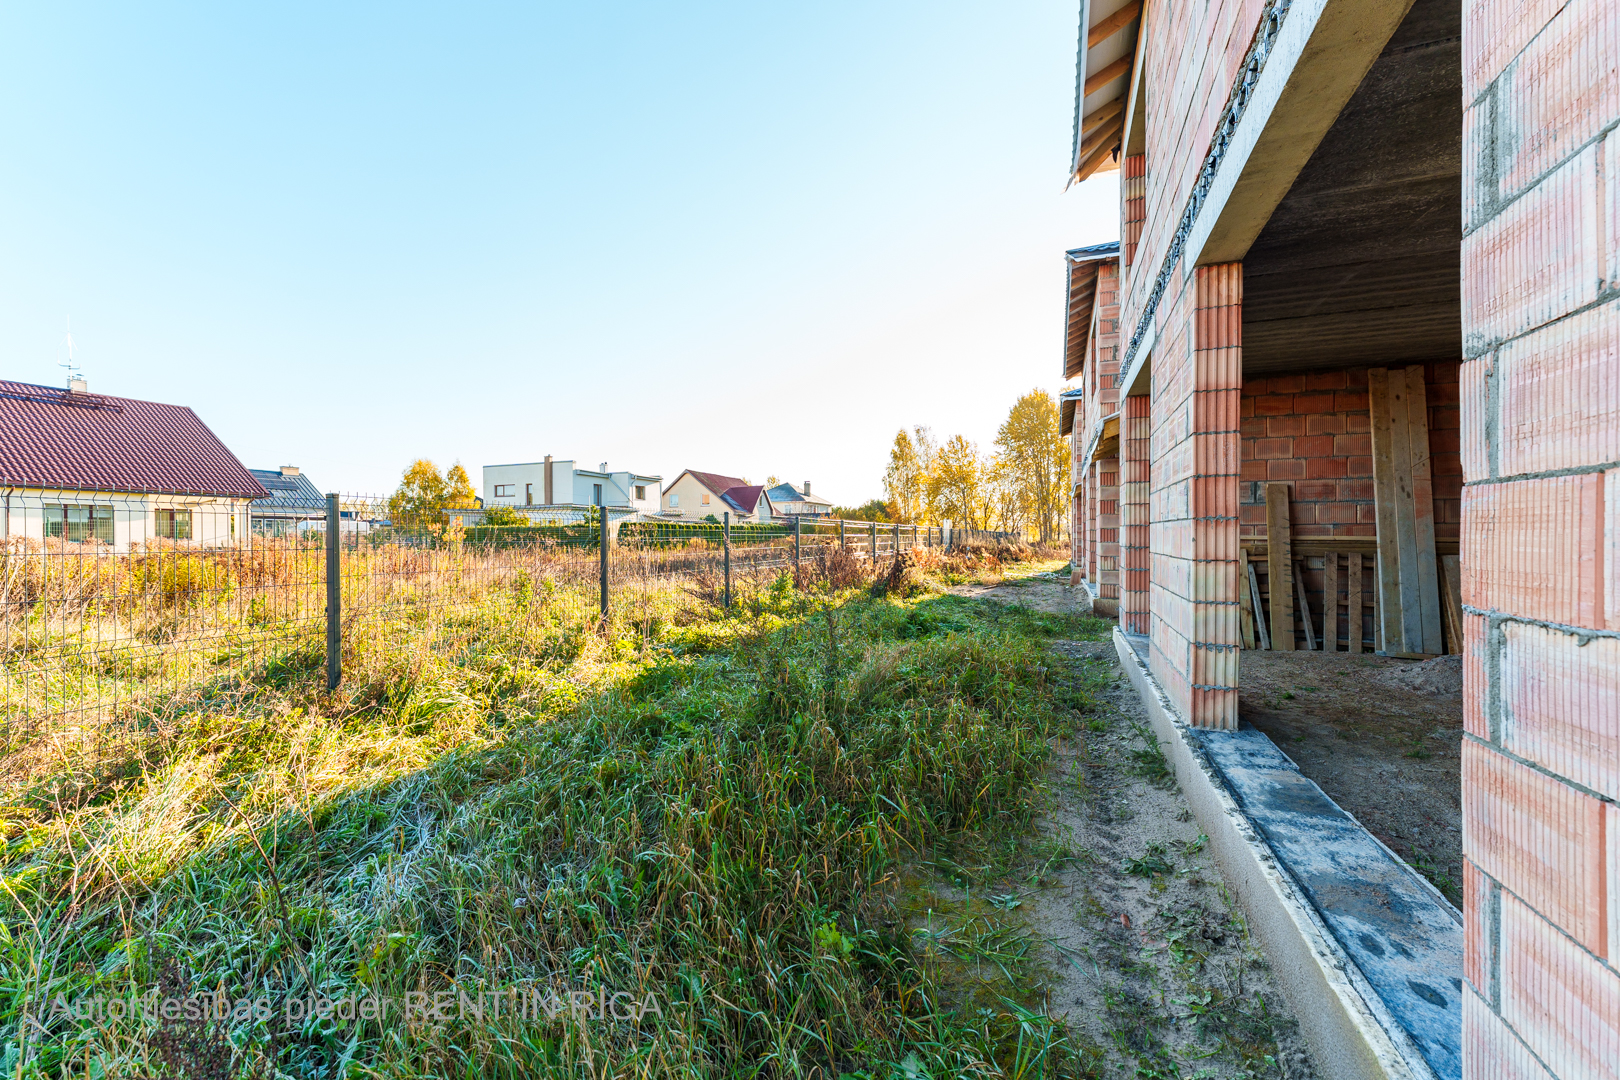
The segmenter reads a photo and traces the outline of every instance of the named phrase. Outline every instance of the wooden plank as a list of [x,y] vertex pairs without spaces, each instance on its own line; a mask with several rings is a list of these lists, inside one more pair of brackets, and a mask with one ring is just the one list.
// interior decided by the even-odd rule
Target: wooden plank
[[1266,483],[1268,558],[1268,584],[1270,596],[1270,637],[1274,648],[1280,651],[1295,651],[1295,641],[1292,590],[1289,586],[1292,569],[1289,485],[1285,483]]
[[1407,399],[1415,530],[1415,554],[1422,646],[1422,651],[1439,654],[1445,650],[1435,543],[1433,488],[1423,365],[1411,365],[1406,370]]
[[1303,560],[1296,560],[1292,565],[1293,579],[1297,592],[1300,619],[1304,632],[1307,651],[1316,651],[1317,646],[1303,573]]
[[1261,649],[1269,651],[1272,647],[1256,571],[1253,564],[1245,562],[1252,604],[1256,615],[1255,624],[1259,639]]
[[1375,641],[1382,652],[1384,640],[1399,640],[1401,599],[1398,580],[1394,572],[1397,547],[1396,494],[1390,378],[1388,368],[1373,368],[1368,371],[1370,417],[1376,529],[1378,542],[1375,583]]
[[1239,549],[1240,561],[1239,571],[1240,575],[1240,624],[1243,647],[1252,651],[1256,646],[1255,621],[1251,593],[1248,582],[1249,564],[1247,553]]
[[1362,573],[1364,557],[1361,553],[1351,553],[1347,559],[1348,582],[1347,587],[1347,613],[1348,619],[1347,640],[1348,652],[1360,654],[1363,650],[1364,618],[1364,609],[1362,587]]
[[1440,557],[1441,577],[1444,594],[1444,603],[1454,644],[1452,651],[1459,654],[1463,653],[1465,640],[1460,588],[1460,556],[1454,555]]
[[1324,556],[1324,594],[1322,638],[1324,651],[1338,652],[1339,564],[1339,554],[1329,553]]
[[1394,568],[1386,560],[1386,569],[1393,569],[1400,599],[1399,632],[1394,643],[1386,636],[1385,652],[1415,653],[1423,650],[1423,612],[1420,594],[1417,551],[1417,530],[1413,489],[1412,449],[1409,416],[1409,388],[1405,369],[1391,369],[1389,374],[1396,540]]

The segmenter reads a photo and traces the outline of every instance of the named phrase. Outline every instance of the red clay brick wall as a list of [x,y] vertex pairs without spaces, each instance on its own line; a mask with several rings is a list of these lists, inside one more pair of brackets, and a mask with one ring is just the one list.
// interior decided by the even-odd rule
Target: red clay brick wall
[[1467,951],[1464,1020],[1464,1077],[1554,1076],[1620,1077],[1620,571],[1620,209],[1620,7],[1611,0],[1469,0],[1464,9],[1463,62],[1465,112],[1462,277],[1464,353],[1461,388],[1463,598],[1465,606],[1463,810]]
[[[1240,457],[1240,524],[1243,537],[1265,537],[1265,483],[1280,481],[1292,483],[1290,514],[1296,536],[1376,536],[1366,368],[1245,380],[1242,391]],[[1435,506],[1436,539],[1457,540],[1460,528],[1462,476],[1458,374],[1458,362],[1424,365]]]
[[1123,159],[1121,171],[1122,227],[1122,252],[1124,264],[1128,267],[1135,263],[1136,253],[1145,222],[1146,166],[1146,155],[1128,155]]

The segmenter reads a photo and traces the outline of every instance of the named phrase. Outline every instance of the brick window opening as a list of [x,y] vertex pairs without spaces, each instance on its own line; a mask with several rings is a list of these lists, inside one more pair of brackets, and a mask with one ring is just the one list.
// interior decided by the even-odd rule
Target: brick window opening
[[78,542],[93,540],[110,544],[114,542],[113,525],[113,511],[111,506],[47,505],[44,509],[45,518],[44,533],[46,537]]
[[171,509],[155,510],[155,532],[158,537],[173,540],[188,540],[192,538],[192,514],[191,510]]

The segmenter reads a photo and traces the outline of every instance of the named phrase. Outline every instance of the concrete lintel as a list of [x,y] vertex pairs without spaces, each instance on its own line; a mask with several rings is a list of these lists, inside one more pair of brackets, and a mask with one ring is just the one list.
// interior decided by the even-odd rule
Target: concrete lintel
[[[1142,338],[1134,359],[1128,371],[1122,373],[1118,383],[1121,401],[1126,396],[1146,394],[1150,392],[1151,380],[1151,353],[1156,344],[1158,322],[1156,314]],[[1123,405],[1120,404],[1120,414],[1123,415]]]
[[1190,276],[1196,266],[1241,261],[1404,18],[1414,0],[1367,0],[1354,4],[1324,0],[1295,0],[1289,11],[1189,235],[1183,254],[1184,273]]
[[1147,710],[1156,735],[1183,794],[1209,841],[1209,850],[1244,911],[1250,931],[1260,943],[1312,1049],[1315,1068],[1331,1080],[1435,1080],[1435,1075],[1412,1046],[1398,1046],[1389,1032],[1399,1030],[1376,993],[1334,939],[1321,918],[1279,864],[1268,844],[1234,799],[1218,771],[1189,733],[1189,729],[1120,628],[1112,635],[1119,660]]

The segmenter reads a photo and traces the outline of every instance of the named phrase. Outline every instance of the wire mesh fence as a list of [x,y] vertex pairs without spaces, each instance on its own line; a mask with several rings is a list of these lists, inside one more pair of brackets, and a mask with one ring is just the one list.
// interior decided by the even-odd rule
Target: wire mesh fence
[[646,634],[684,605],[725,605],[782,573],[829,576],[843,563],[888,559],[914,546],[940,546],[947,536],[938,528],[820,519],[751,524],[625,520],[593,513],[585,522],[464,527],[454,511],[415,520],[375,496],[329,496],[325,515],[256,521],[250,502],[183,495],[111,495],[97,491],[6,495],[0,559],[0,710],[6,745],[14,747],[47,724],[107,728],[152,722],[209,696],[229,697],[251,679],[324,666],[335,686],[361,644],[415,630],[432,632],[437,650],[473,647],[494,621],[539,620],[574,627],[616,618]]

